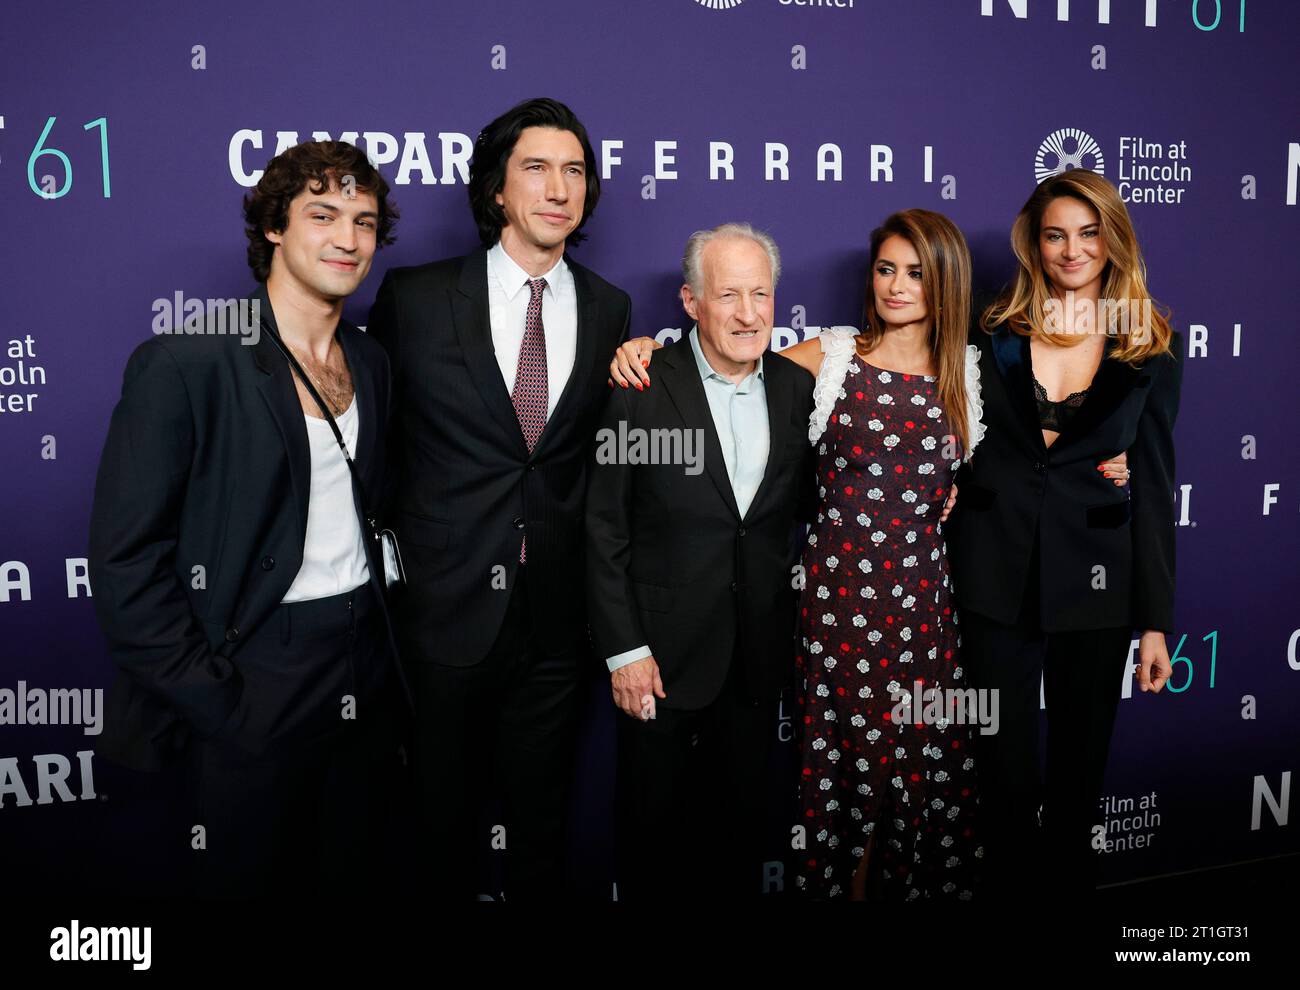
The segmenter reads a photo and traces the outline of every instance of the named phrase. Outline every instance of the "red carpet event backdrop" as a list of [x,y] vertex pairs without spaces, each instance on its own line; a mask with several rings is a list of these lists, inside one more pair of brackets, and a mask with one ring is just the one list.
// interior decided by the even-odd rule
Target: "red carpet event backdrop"
[[[1300,340],[1294,306],[1300,172],[1300,102],[1294,73],[1300,6],[1287,0],[596,0],[252,4],[19,4],[8,11],[0,41],[0,183],[7,220],[0,395],[5,520],[0,547],[0,836],[14,889],[159,892],[173,889],[153,861],[168,825],[157,799],[95,755],[99,699],[114,675],[94,618],[85,557],[94,474],[128,354],[191,301],[243,297],[251,291],[239,202],[274,153],[313,136],[356,142],[383,171],[401,211],[397,244],[384,250],[346,314],[362,325],[385,268],[466,253],[477,244],[464,190],[472,141],[484,123],[523,98],[548,95],[569,104],[588,127],[598,155],[603,197],[573,257],[632,294],[632,334],[676,340],[689,326],[676,297],[682,248],[690,232],[733,219],[773,233],[784,255],[773,346],[780,349],[834,324],[860,324],[869,232],[890,212],[915,206],[943,212],[963,229],[975,258],[977,295],[998,289],[1013,271],[1009,226],[1036,182],[1066,167],[1094,169],[1115,183],[1129,206],[1149,268],[1151,289],[1182,336],[1186,369],[1176,433],[1177,597],[1173,680],[1157,697],[1125,680],[1105,790],[1103,880],[1115,882],[1296,852],[1300,745],[1300,611],[1296,610]],[[571,841],[579,885],[595,898],[613,897],[612,812],[614,710],[596,660],[578,760]],[[770,838],[769,890],[781,890],[794,821],[794,731],[788,697],[777,725]],[[490,808],[481,821],[483,895],[501,898],[500,839]]]

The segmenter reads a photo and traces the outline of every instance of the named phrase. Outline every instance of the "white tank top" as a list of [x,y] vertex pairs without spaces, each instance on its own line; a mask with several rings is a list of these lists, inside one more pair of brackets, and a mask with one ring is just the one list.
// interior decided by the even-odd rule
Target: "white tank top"
[[[349,591],[367,582],[369,578],[361,529],[353,499],[350,471],[327,420],[305,414],[310,451],[311,473],[309,502],[302,566],[281,602],[287,603],[328,597]],[[354,393],[352,405],[335,420],[350,454],[356,457],[359,417]]]

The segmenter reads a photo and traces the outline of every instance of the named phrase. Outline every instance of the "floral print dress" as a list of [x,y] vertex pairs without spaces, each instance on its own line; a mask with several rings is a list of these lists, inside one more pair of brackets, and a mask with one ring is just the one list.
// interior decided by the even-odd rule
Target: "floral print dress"
[[800,606],[802,691],[797,693],[801,730],[800,820],[807,848],[795,851],[795,887],[816,898],[848,897],[852,877],[873,834],[872,871],[880,870],[883,894],[890,900],[972,896],[976,862],[982,855],[973,826],[977,806],[972,735],[980,726],[938,716],[938,707],[898,709],[899,691],[919,700],[927,688],[965,689],[959,654],[959,636],[939,518],[959,458],[938,393],[938,379],[876,368],[855,355],[849,333],[823,341],[824,357],[810,437],[816,437],[820,503],[817,521],[808,534]]

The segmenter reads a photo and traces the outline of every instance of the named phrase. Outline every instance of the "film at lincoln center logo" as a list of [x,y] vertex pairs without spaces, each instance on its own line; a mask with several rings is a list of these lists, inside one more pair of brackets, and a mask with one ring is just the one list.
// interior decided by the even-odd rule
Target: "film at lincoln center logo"
[[1098,174],[1104,174],[1104,160],[1101,147],[1091,135],[1077,128],[1064,128],[1051,133],[1039,146],[1035,159],[1035,176],[1038,183],[1054,175],[1073,169],[1087,168]]
[[713,9],[730,9],[740,5],[744,0],[694,0],[698,4]]

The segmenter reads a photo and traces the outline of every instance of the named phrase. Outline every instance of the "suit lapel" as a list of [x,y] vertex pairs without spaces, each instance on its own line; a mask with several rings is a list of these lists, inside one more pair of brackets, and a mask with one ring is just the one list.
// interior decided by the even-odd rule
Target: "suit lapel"
[[[257,386],[283,439],[289,465],[290,475],[298,521],[300,538],[305,539],[309,505],[311,471],[310,450],[305,421],[289,364],[272,340],[262,333],[257,344],[250,348],[252,360],[264,376]],[[261,286],[250,298],[258,302],[263,320],[278,334],[278,328],[265,286]]]
[[768,415],[769,447],[763,477],[746,513],[746,520],[751,517],[772,488],[774,475],[779,469],[790,427],[792,395],[785,377],[778,369],[778,361],[764,360],[764,390]]
[[1098,424],[1113,412],[1131,391],[1140,373],[1138,369],[1128,364],[1109,359],[1118,343],[1116,337],[1107,337],[1105,353],[1082,404],[1073,417],[1066,425],[1054,445],[1058,446],[1071,440],[1088,435]]
[[[381,382],[376,367],[366,358],[364,349],[360,345],[360,331],[350,324],[341,323],[337,332],[353,381],[358,421],[358,431],[354,461],[361,484],[353,484],[353,502],[363,537],[362,542],[368,565],[369,581],[384,612],[390,637],[392,633],[385,598],[384,565],[380,550],[372,538],[367,514],[379,511],[379,469],[383,456],[380,446],[381,398]],[[399,664],[399,675],[409,698],[410,690]]]
[[1030,434],[1036,447],[1046,449],[1039,424],[1036,401],[1033,390],[1028,337],[1018,334],[1004,326],[990,336],[989,345],[1002,378],[1006,393],[1016,419]]
[[534,449],[535,456],[561,430],[556,421],[562,422],[570,413],[570,408],[582,401],[582,388],[587,379],[592,361],[597,358],[596,345],[599,336],[595,331],[598,306],[586,270],[565,257],[574,282],[577,310],[575,353],[573,368],[557,402],[554,412],[550,415]]
[[490,413],[522,457],[527,457],[527,448],[514,406],[501,373],[492,342],[487,284],[486,251],[480,248],[465,258],[452,303],[455,332],[471,378]]
[[[337,334],[346,359],[353,382],[358,416],[358,435],[354,460],[368,498],[376,489],[375,469],[379,459],[377,455],[379,408],[379,386],[374,369],[367,360],[354,335],[361,332],[348,324],[340,324]],[[362,512],[369,511],[374,506],[361,506]]]
[[705,430],[705,467],[720,495],[738,521],[740,514],[735,500],[712,415],[689,341],[684,339],[676,345],[662,349],[660,359],[665,370],[658,378],[688,428],[701,428]]
[[[1109,359],[1117,344],[1117,339],[1107,338],[1105,354],[1082,405],[1051,446],[1055,449],[1070,441],[1087,435],[1121,403],[1131,390],[1140,371],[1127,364]],[[1004,326],[990,338],[990,346],[1018,419],[1029,429],[1037,445],[1046,450],[1039,422],[1032,380],[1029,338],[1013,332]]]

